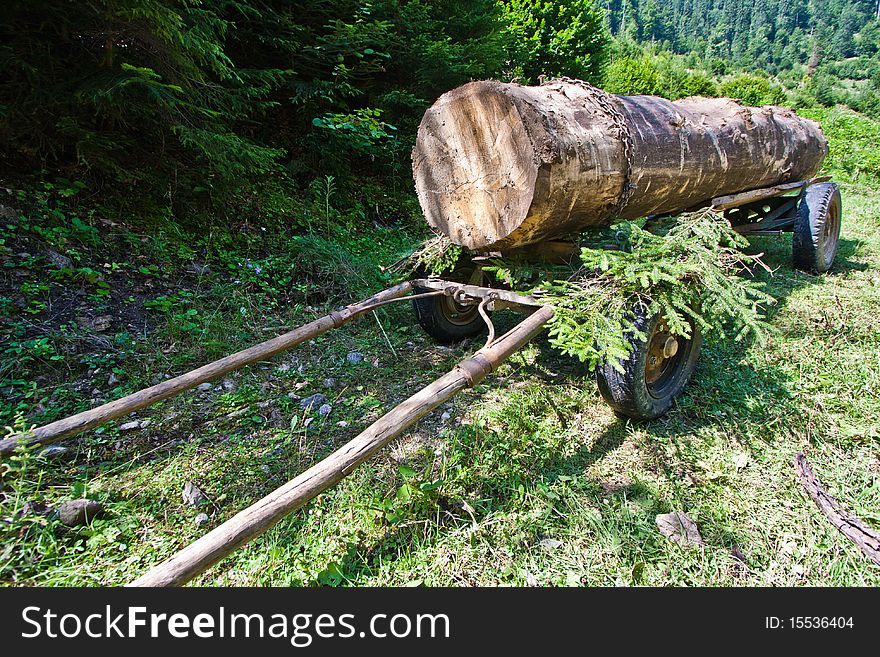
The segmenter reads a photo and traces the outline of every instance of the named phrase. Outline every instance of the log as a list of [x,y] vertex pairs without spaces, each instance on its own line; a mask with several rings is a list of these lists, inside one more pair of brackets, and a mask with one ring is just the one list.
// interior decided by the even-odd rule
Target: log
[[275,355],[342,325],[387,302],[404,296],[412,287],[411,282],[404,282],[284,334],[200,367],[184,374],[94,408],[34,429],[28,433],[16,435],[0,441],[0,455],[9,455],[20,445],[49,444],[98,426],[217,378],[233,371]]
[[780,107],[751,108],[727,98],[688,98],[674,102],[651,96],[614,96],[578,81],[559,79],[534,87],[490,81],[475,81],[443,94],[423,116],[412,155],[414,180],[420,203],[428,223],[455,243],[473,250],[500,251],[566,235],[619,220],[679,211],[705,203],[715,197],[807,179],[817,172],[828,149],[818,124]]
[[551,319],[554,311],[550,306],[541,306],[531,315],[507,333],[459,364],[452,370],[393,409],[352,440],[326,458],[216,528],[132,582],[129,586],[144,587],[175,586],[182,585],[236,549],[275,525],[278,521],[341,480],[395,437],[464,388],[475,385],[489,373],[541,331],[545,323]]

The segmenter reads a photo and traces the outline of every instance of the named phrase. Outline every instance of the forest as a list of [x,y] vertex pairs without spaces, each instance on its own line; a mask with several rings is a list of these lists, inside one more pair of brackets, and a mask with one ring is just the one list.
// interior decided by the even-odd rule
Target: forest
[[564,4],[531,1],[423,2],[232,2],[225,0],[192,2],[112,0],[90,3],[72,15],[62,0],[9,3],[0,40],[0,166],[5,172],[40,171],[87,183],[93,191],[114,188],[113,201],[138,200],[125,211],[146,214],[168,211],[186,223],[261,203],[269,213],[279,213],[291,183],[301,190],[332,175],[338,202],[350,208],[396,210],[409,186],[409,153],[422,112],[439,94],[470,79],[493,78],[531,83],[563,74],[584,79],[616,93],[652,93],[674,98],[690,95],[731,95],[751,104],[786,103],[798,107],[829,107],[843,103],[871,117],[879,113],[880,35],[875,7],[870,0],[757,0],[610,2],[605,8],[587,0]]
[[[629,240],[617,256],[595,251],[586,268],[622,276],[617,291],[683,274],[720,292],[714,306],[747,326],[720,326],[706,342],[692,382],[667,416],[652,422],[624,421],[602,402],[593,369],[605,357],[594,335],[565,333],[528,345],[486,381],[428,416],[355,473],[195,580],[196,585],[392,586],[550,585],[847,586],[880,584],[880,570],[822,518],[795,479],[792,457],[802,451],[841,503],[876,529],[880,504],[880,382],[878,378],[880,289],[880,3],[876,0],[217,0],[90,0],[7,0],[0,23],[0,422],[8,437],[133,393],[291,329],[394,284],[431,235],[415,193],[412,158],[419,122],[440,95],[474,79],[537,85],[564,75],[621,95],[730,97],[750,106],[775,105],[819,123],[830,148],[822,170],[843,192],[843,222],[837,261],[827,273],[804,273],[791,265],[792,238],[781,235],[744,238],[682,222],[694,232],[660,240],[634,221],[585,240]],[[0,585],[122,585],[312,465],[480,346],[479,339],[438,346],[421,331],[407,304],[390,304],[353,325],[45,449],[23,449],[0,463]],[[681,545],[658,530],[657,517],[681,511],[700,525],[699,547]],[[101,511],[91,522],[65,521],[65,504],[88,499]],[[512,286],[528,275],[495,261],[489,269]],[[606,325],[631,313],[595,311]],[[661,299],[670,307],[692,301],[670,293]],[[550,289],[573,298],[571,279]],[[626,260],[630,248],[642,248],[643,263]],[[620,355],[620,335],[605,348]]]

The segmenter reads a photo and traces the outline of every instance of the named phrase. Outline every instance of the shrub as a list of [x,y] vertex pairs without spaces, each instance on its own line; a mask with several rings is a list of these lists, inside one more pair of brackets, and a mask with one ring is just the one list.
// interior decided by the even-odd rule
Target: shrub
[[782,87],[772,84],[767,78],[751,75],[742,75],[720,84],[720,95],[740,100],[743,104],[751,106],[772,105],[782,105],[786,100],[786,95]]
[[500,0],[509,61],[514,64],[512,73],[536,84],[540,75],[551,77],[566,76],[592,81],[599,81],[607,56],[606,50],[610,37],[604,19],[604,13],[593,0],[572,0],[563,4],[546,0]]
[[829,145],[829,153],[823,167],[823,171],[834,175],[837,179],[875,186],[880,185],[880,150],[877,146],[880,142],[880,122],[861,115],[844,107],[837,107],[833,109],[820,108],[799,110],[799,114],[820,122]]
[[646,56],[636,57],[625,56],[615,59],[608,67],[605,74],[604,83],[605,90],[615,94],[629,95],[642,94],[656,95],[661,93],[662,89],[660,74],[652,59]]

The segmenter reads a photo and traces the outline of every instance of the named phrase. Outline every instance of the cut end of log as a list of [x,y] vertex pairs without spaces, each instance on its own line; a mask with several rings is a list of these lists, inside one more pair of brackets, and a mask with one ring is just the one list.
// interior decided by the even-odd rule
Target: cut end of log
[[419,127],[417,143],[413,152],[413,167],[416,189],[428,223],[458,244],[472,249],[497,242],[513,231],[525,220],[532,202],[538,171],[528,130],[523,119],[501,83],[491,81],[471,82],[444,95],[426,112]]

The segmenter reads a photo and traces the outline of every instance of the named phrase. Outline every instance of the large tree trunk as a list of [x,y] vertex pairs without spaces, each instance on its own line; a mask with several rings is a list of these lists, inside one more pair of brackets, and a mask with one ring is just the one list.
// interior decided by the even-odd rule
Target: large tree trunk
[[780,107],[749,108],[729,99],[689,98],[674,102],[651,96],[613,96],[579,81],[556,80],[534,88],[491,81],[472,82],[442,95],[423,117],[413,153],[413,171],[420,203],[428,222],[454,242],[474,250],[500,250],[533,243],[626,218],[684,210],[717,196],[809,178],[817,171],[828,149],[818,124]]

